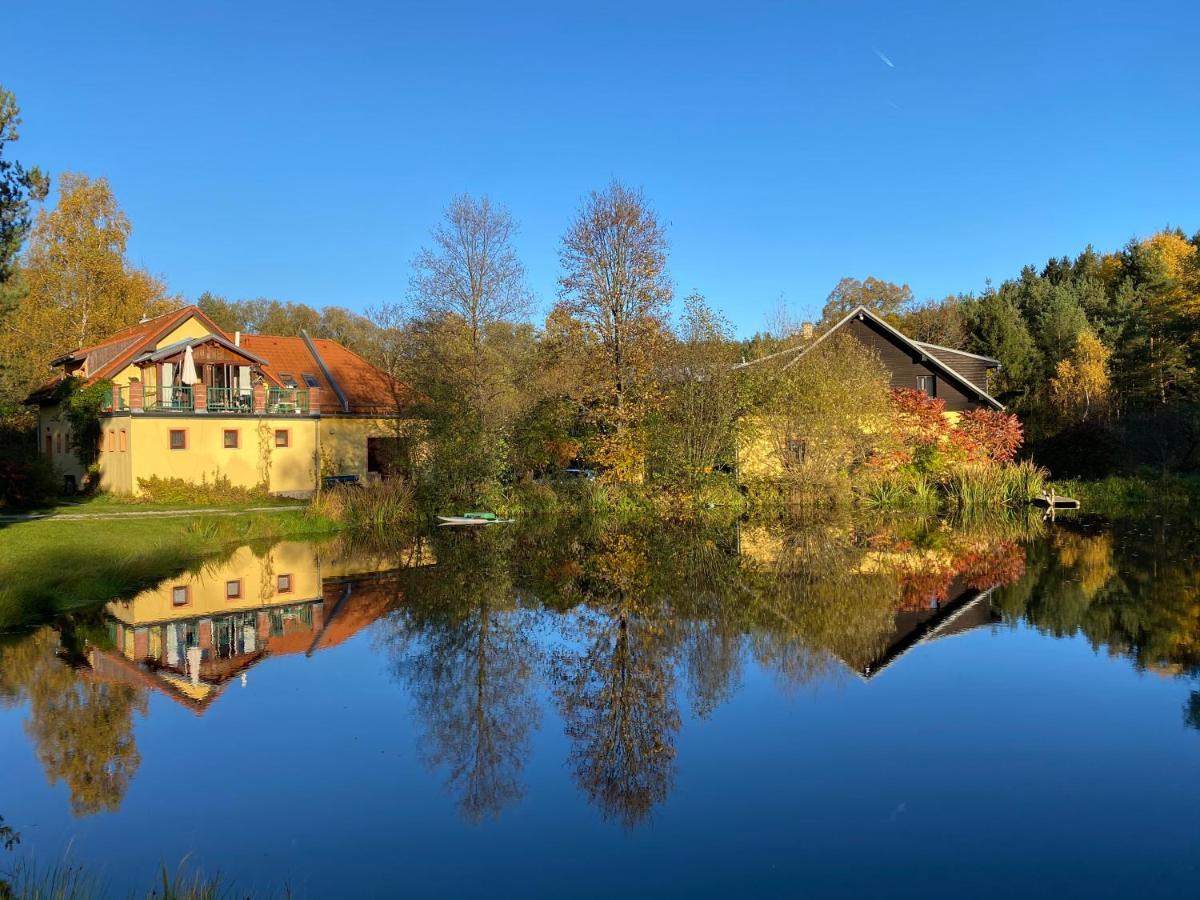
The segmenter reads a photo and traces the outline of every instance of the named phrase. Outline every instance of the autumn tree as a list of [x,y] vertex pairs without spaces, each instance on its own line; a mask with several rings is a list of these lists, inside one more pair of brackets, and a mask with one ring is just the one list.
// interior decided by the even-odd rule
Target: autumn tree
[[849,277],[842,278],[828,296],[822,312],[821,325],[828,326],[835,324],[854,309],[861,305],[883,318],[890,318],[898,314],[904,306],[912,302],[913,296],[911,289],[907,284],[899,285],[869,276],[865,281]]
[[1056,406],[1065,419],[1071,423],[1086,422],[1091,414],[1103,412],[1109,398],[1110,390],[1109,361],[1112,352],[1090,330],[1080,334],[1070,355],[1058,363],[1055,374],[1050,383],[1050,392]]
[[612,406],[619,411],[632,384],[644,376],[651,362],[650,352],[655,338],[659,335],[673,289],[666,273],[667,245],[665,230],[643,194],[614,181],[602,192],[591,192],[563,238],[559,255],[563,272],[559,279],[560,297],[564,310],[582,322],[594,335],[604,356],[604,390]]
[[505,365],[488,341],[503,323],[510,325],[523,321],[532,307],[532,296],[526,284],[525,271],[512,243],[518,229],[510,213],[485,196],[478,200],[464,194],[454,199],[444,212],[442,221],[431,231],[431,243],[417,254],[410,284],[410,299],[416,316],[434,325],[442,343],[441,363],[466,390],[472,407],[481,418],[488,419],[500,394],[512,389],[504,377]]
[[833,489],[843,486],[848,473],[877,450],[887,430],[879,424],[890,420],[889,373],[877,355],[849,335],[835,334],[811,351],[784,364],[778,376],[773,379],[754,428],[771,447],[785,477],[804,489]]
[[729,323],[709,306],[700,294],[692,294],[684,302],[684,309],[674,341],[664,354],[665,366],[660,374],[662,399],[651,418],[652,462],[657,470],[672,479],[694,482],[724,463],[733,464],[736,419],[742,408],[742,380],[734,368],[738,358]]
[[41,210],[36,218],[22,263],[22,276],[27,290],[10,314],[0,335],[0,355],[14,363],[6,373],[4,392],[11,402],[46,378],[49,361],[62,352],[92,344],[148,315],[156,315],[168,309],[164,284],[146,272],[130,265],[124,255],[132,228],[105,179],[92,180],[83,175],[65,174],[60,180],[58,205],[52,210]]
[[667,244],[665,230],[643,194],[614,181],[603,191],[590,193],[563,238],[559,254],[562,273],[559,280],[561,313],[581,323],[581,346],[596,354],[595,383],[589,387],[598,428],[603,437],[596,456],[612,478],[637,480],[641,474],[645,456],[644,435],[635,425],[644,420],[651,395],[650,373],[655,363],[655,351],[663,336],[666,312],[673,290],[666,272]]

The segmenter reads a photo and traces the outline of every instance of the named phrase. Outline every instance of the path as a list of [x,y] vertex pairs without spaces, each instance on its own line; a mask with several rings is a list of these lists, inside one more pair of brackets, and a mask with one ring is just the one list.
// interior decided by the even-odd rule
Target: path
[[60,520],[113,520],[131,518],[172,518],[188,516],[236,516],[248,513],[269,513],[292,512],[303,510],[303,506],[267,506],[243,508],[192,508],[153,510],[131,510],[126,512],[70,513],[50,512],[0,515],[0,523],[6,524],[49,519]]

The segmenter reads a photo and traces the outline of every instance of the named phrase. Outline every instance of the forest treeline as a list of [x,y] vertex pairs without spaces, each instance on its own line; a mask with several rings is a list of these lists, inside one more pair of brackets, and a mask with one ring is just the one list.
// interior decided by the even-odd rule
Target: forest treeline
[[[419,401],[411,412],[425,424],[418,440],[402,453],[453,494],[478,495],[485,486],[584,465],[615,481],[695,483],[734,464],[735,429],[750,421],[787,421],[812,433],[835,433],[848,409],[900,412],[912,434],[920,431],[913,399],[890,396],[881,363],[858,359],[846,343],[822,361],[846,377],[813,378],[757,366],[736,375],[733,365],[800,341],[803,325],[782,311],[761,334],[739,341],[726,319],[697,292],[678,301],[669,272],[667,231],[644,193],[616,181],[584,197],[559,242],[560,275],[553,305],[541,320],[513,241],[519,226],[505,207],[488,198],[454,197],[412,264],[411,277],[395,299],[361,312],[274,300],[226,298],[208,292],[192,300],[226,330],[325,337],[339,341],[414,388]],[[916,339],[996,357],[1003,363],[992,390],[1024,422],[1027,452],[1059,474],[1097,474],[1138,467],[1183,470],[1195,467],[1200,431],[1197,328],[1200,311],[1200,237],[1166,230],[1106,254],[1087,248],[1074,258],[1054,258],[982,292],[921,302],[908,287],[875,278],[841,280],[828,296],[817,330],[862,302]],[[0,407],[9,446],[33,421],[22,400],[50,375],[49,362],[63,351],[97,342],[122,327],[187,302],[125,256],[132,226],[106,180],[68,173],[57,176],[58,203],[45,208],[49,177],[8,157],[21,120],[14,97],[0,88]],[[910,467],[920,460],[922,442],[946,440],[920,432],[899,455],[846,438],[821,465],[841,472],[888,456]],[[996,437],[982,455],[1003,456]],[[821,454],[804,452],[809,470]],[[791,438],[768,436],[783,448]]]

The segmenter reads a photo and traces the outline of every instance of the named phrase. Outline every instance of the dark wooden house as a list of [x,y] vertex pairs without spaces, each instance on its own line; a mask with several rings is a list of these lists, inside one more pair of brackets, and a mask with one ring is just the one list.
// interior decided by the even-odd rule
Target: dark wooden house
[[859,306],[817,338],[744,365],[754,365],[770,359],[781,359],[784,369],[798,363],[805,355],[835,334],[848,334],[878,355],[891,374],[891,387],[918,390],[945,401],[945,411],[951,413],[983,408],[1000,410],[1005,407],[990,395],[991,372],[1000,368],[1000,362],[992,358],[912,340],[864,306]]

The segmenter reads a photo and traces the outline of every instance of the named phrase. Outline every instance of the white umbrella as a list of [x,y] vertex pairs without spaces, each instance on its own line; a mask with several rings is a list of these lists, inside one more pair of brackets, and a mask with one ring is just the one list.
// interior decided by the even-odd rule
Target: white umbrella
[[185,351],[180,378],[182,384],[190,386],[193,385],[199,381],[196,371],[193,354],[192,347],[189,343]]

